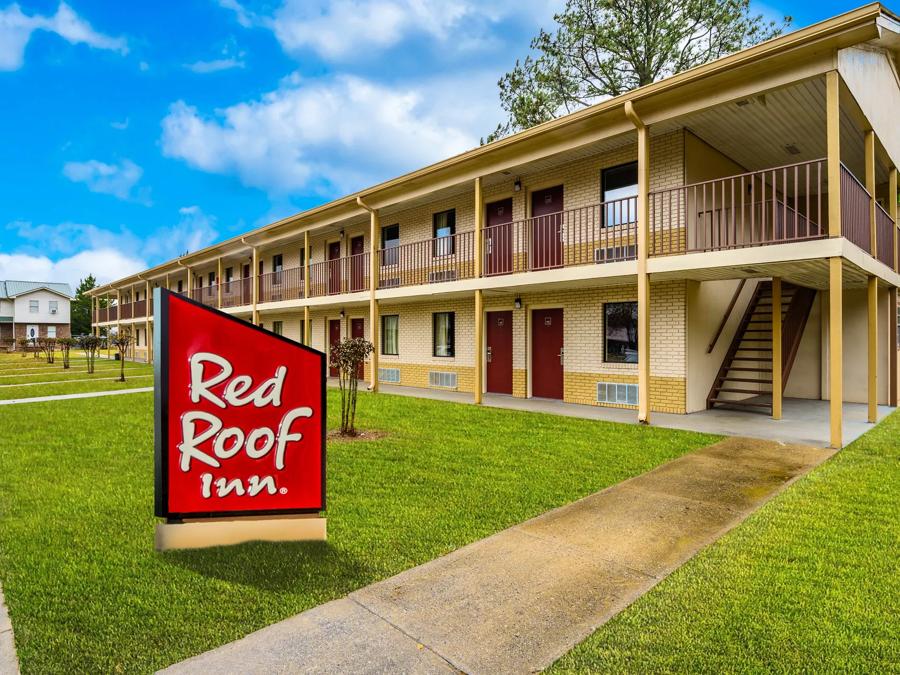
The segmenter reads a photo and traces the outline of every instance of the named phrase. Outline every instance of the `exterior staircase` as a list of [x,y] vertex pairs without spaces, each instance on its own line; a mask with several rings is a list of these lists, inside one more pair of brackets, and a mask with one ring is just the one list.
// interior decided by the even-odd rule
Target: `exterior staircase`
[[[772,413],[772,322],[773,310],[771,281],[765,280],[758,284],[737,329],[707,398],[707,408],[726,407]],[[782,283],[782,393],[797,355],[802,337],[816,294],[816,290]]]

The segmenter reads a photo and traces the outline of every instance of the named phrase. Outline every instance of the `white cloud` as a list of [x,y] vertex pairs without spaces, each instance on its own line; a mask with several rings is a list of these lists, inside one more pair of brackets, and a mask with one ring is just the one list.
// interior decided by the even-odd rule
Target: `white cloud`
[[[285,79],[279,88],[255,101],[236,104],[209,116],[183,101],[174,102],[163,122],[162,146],[165,155],[183,160],[195,168],[212,173],[237,176],[244,185],[260,188],[276,196],[311,187],[324,193],[345,192],[474,147],[483,131],[495,125],[497,114],[494,73],[460,74],[453,83],[444,79],[396,89],[349,75],[310,81],[295,76]],[[461,105],[457,96],[464,90],[469,103]]]
[[179,219],[175,225],[158,229],[151,235],[143,237],[124,227],[117,230],[103,229],[91,224],[65,223],[54,225],[15,221],[7,225],[6,229],[14,232],[22,243],[18,250],[9,252],[0,250],[0,277],[23,280],[64,281],[74,284],[88,274],[92,274],[102,283],[118,279],[189,251],[196,251],[212,243],[218,236],[215,217],[207,214],[198,205],[179,208]]
[[91,249],[66,257],[55,260],[43,255],[17,254],[8,254],[0,252],[0,278],[33,281],[68,282],[74,290],[80,280],[91,274],[102,284],[145,269],[148,265],[141,258],[129,256],[115,249]]
[[197,74],[205,74],[218,72],[235,68],[245,68],[245,62],[232,58],[224,58],[208,61],[198,61],[190,64],[186,64],[185,68]]
[[25,49],[33,33],[39,29],[56,34],[72,44],[85,44],[93,48],[114,51],[124,55],[128,52],[127,41],[123,38],[114,38],[95,31],[90,24],[76,14],[72,8],[61,1],[55,14],[51,16],[34,15],[30,16],[23,13],[19,5],[15,2],[0,12],[0,71],[12,71],[21,68],[24,62]]
[[142,168],[128,159],[123,159],[117,164],[109,164],[95,160],[90,160],[83,162],[67,162],[63,168],[63,174],[71,181],[85,184],[91,192],[109,194],[123,200],[136,201],[149,206],[149,189],[143,188],[135,191],[136,186],[143,174]]
[[272,31],[286,53],[297,53],[309,49],[329,60],[368,59],[372,51],[390,48],[413,36],[423,36],[442,50],[469,50],[490,39],[490,26],[508,18],[547,20],[562,4],[561,0],[495,0],[491,2],[468,0],[285,0],[271,16],[252,13],[237,0],[219,0],[220,6],[233,11],[239,23],[245,27],[263,27]]

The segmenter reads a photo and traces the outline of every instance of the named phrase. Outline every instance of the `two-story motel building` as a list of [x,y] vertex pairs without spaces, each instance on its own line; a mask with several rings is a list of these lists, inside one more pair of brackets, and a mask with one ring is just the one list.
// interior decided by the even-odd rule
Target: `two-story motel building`
[[345,336],[364,336],[377,346],[364,374],[375,391],[381,383],[469,391],[478,403],[484,393],[557,399],[576,403],[634,408],[643,422],[656,411],[685,414],[721,405],[781,417],[784,397],[830,400],[831,444],[842,445],[842,401],[868,403],[870,421],[876,421],[878,404],[897,405],[898,171],[900,164],[900,18],[878,4],[871,4],[228,240],[94,290],[96,328],[132,326],[136,358],[150,358],[153,316],[149,303],[153,287],[164,286],[323,350]]

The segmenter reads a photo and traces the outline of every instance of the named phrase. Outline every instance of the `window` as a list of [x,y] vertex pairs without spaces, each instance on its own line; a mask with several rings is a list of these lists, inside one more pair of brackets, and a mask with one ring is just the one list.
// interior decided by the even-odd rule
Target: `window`
[[49,301],[49,310],[51,314],[54,314],[58,313],[58,301]]
[[209,272],[208,277],[208,286],[213,286],[215,283],[215,272]]
[[39,301],[37,300],[30,300],[29,303],[29,312],[32,313],[39,313]]
[[382,316],[381,353],[384,355],[399,355],[399,315],[386,315]]
[[263,275],[264,271],[264,262],[265,261],[261,260],[258,263],[258,273],[260,276]]
[[178,294],[183,293],[183,280],[178,280],[177,285],[177,290]]
[[233,267],[229,267],[225,269],[225,288],[226,292],[231,292],[231,283],[233,279]]
[[630,163],[606,169],[601,172],[601,198],[605,205],[603,216],[605,226],[611,226],[634,223],[637,219],[638,167],[636,162]]
[[399,251],[400,241],[399,224],[393,224],[382,228],[382,237],[381,246],[384,251],[382,265],[396,265],[399,261]]
[[637,322],[638,310],[636,302],[619,302],[604,304],[604,342],[605,348],[604,361],[615,363],[638,363]]
[[282,254],[277,254],[272,257],[273,281],[274,284],[279,284],[282,282],[283,258]]
[[455,209],[454,209],[433,214],[433,237],[435,238],[433,254],[435,257],[439,256],[450,255],[454,253],[455,215]]
[[56,326],[52,325],[51,325],[47,327],[47,337],[53,339],[57,338],[56,337]]
[[440,312],[433,314],[433,355],[436,357],[453,357],[455,337],[454,333],[455,321],[455,312]]
[[300,330],[298,342],[305,345],[306,343],[306,322],[302,318],[299,322],[299,330]]
[[283,321],[274,321],[273,323],[272,332],[278,335],[283,335]]

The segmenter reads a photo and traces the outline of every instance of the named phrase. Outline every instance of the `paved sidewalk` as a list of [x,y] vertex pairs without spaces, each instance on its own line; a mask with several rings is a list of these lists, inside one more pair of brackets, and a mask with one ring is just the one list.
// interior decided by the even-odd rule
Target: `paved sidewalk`
[[[33,382],[6,384],[0,384],[0,388],[22,387],[61,384],[67,384],[75,382],[84,382],[88,381],[93,382],[100,381],[100,382],[112,380],[116,378],[105,377],[83,378],[76,379],[54,380],[37,382]],[[150,378],[155,377],[151,373],[144,375],[129,375],[128,379]]]
[[0,587],[0,674],[5,675],[18,675],[19,671],[18,662],[16,654],[12,626],[4,601],[2,587]]
[[77,393],[18,399],[0,400],[0,406],[5,405],[33,403],[37,403],[51,401],[88,398],[137,393],[151,392],[155,389],[152,387],[144,387],[140,388],[126,389],[105,391]]
[[789,484],[831,456],[832,451],[769,441],[732,438],[671,461],[649,472],[518,525],[432,561],[261,630],[242,639],[170,667],[166,673],[238,672],[243,673],[356,673],[411,672],[520,673],[544,669],[704,547],[720,537]]

